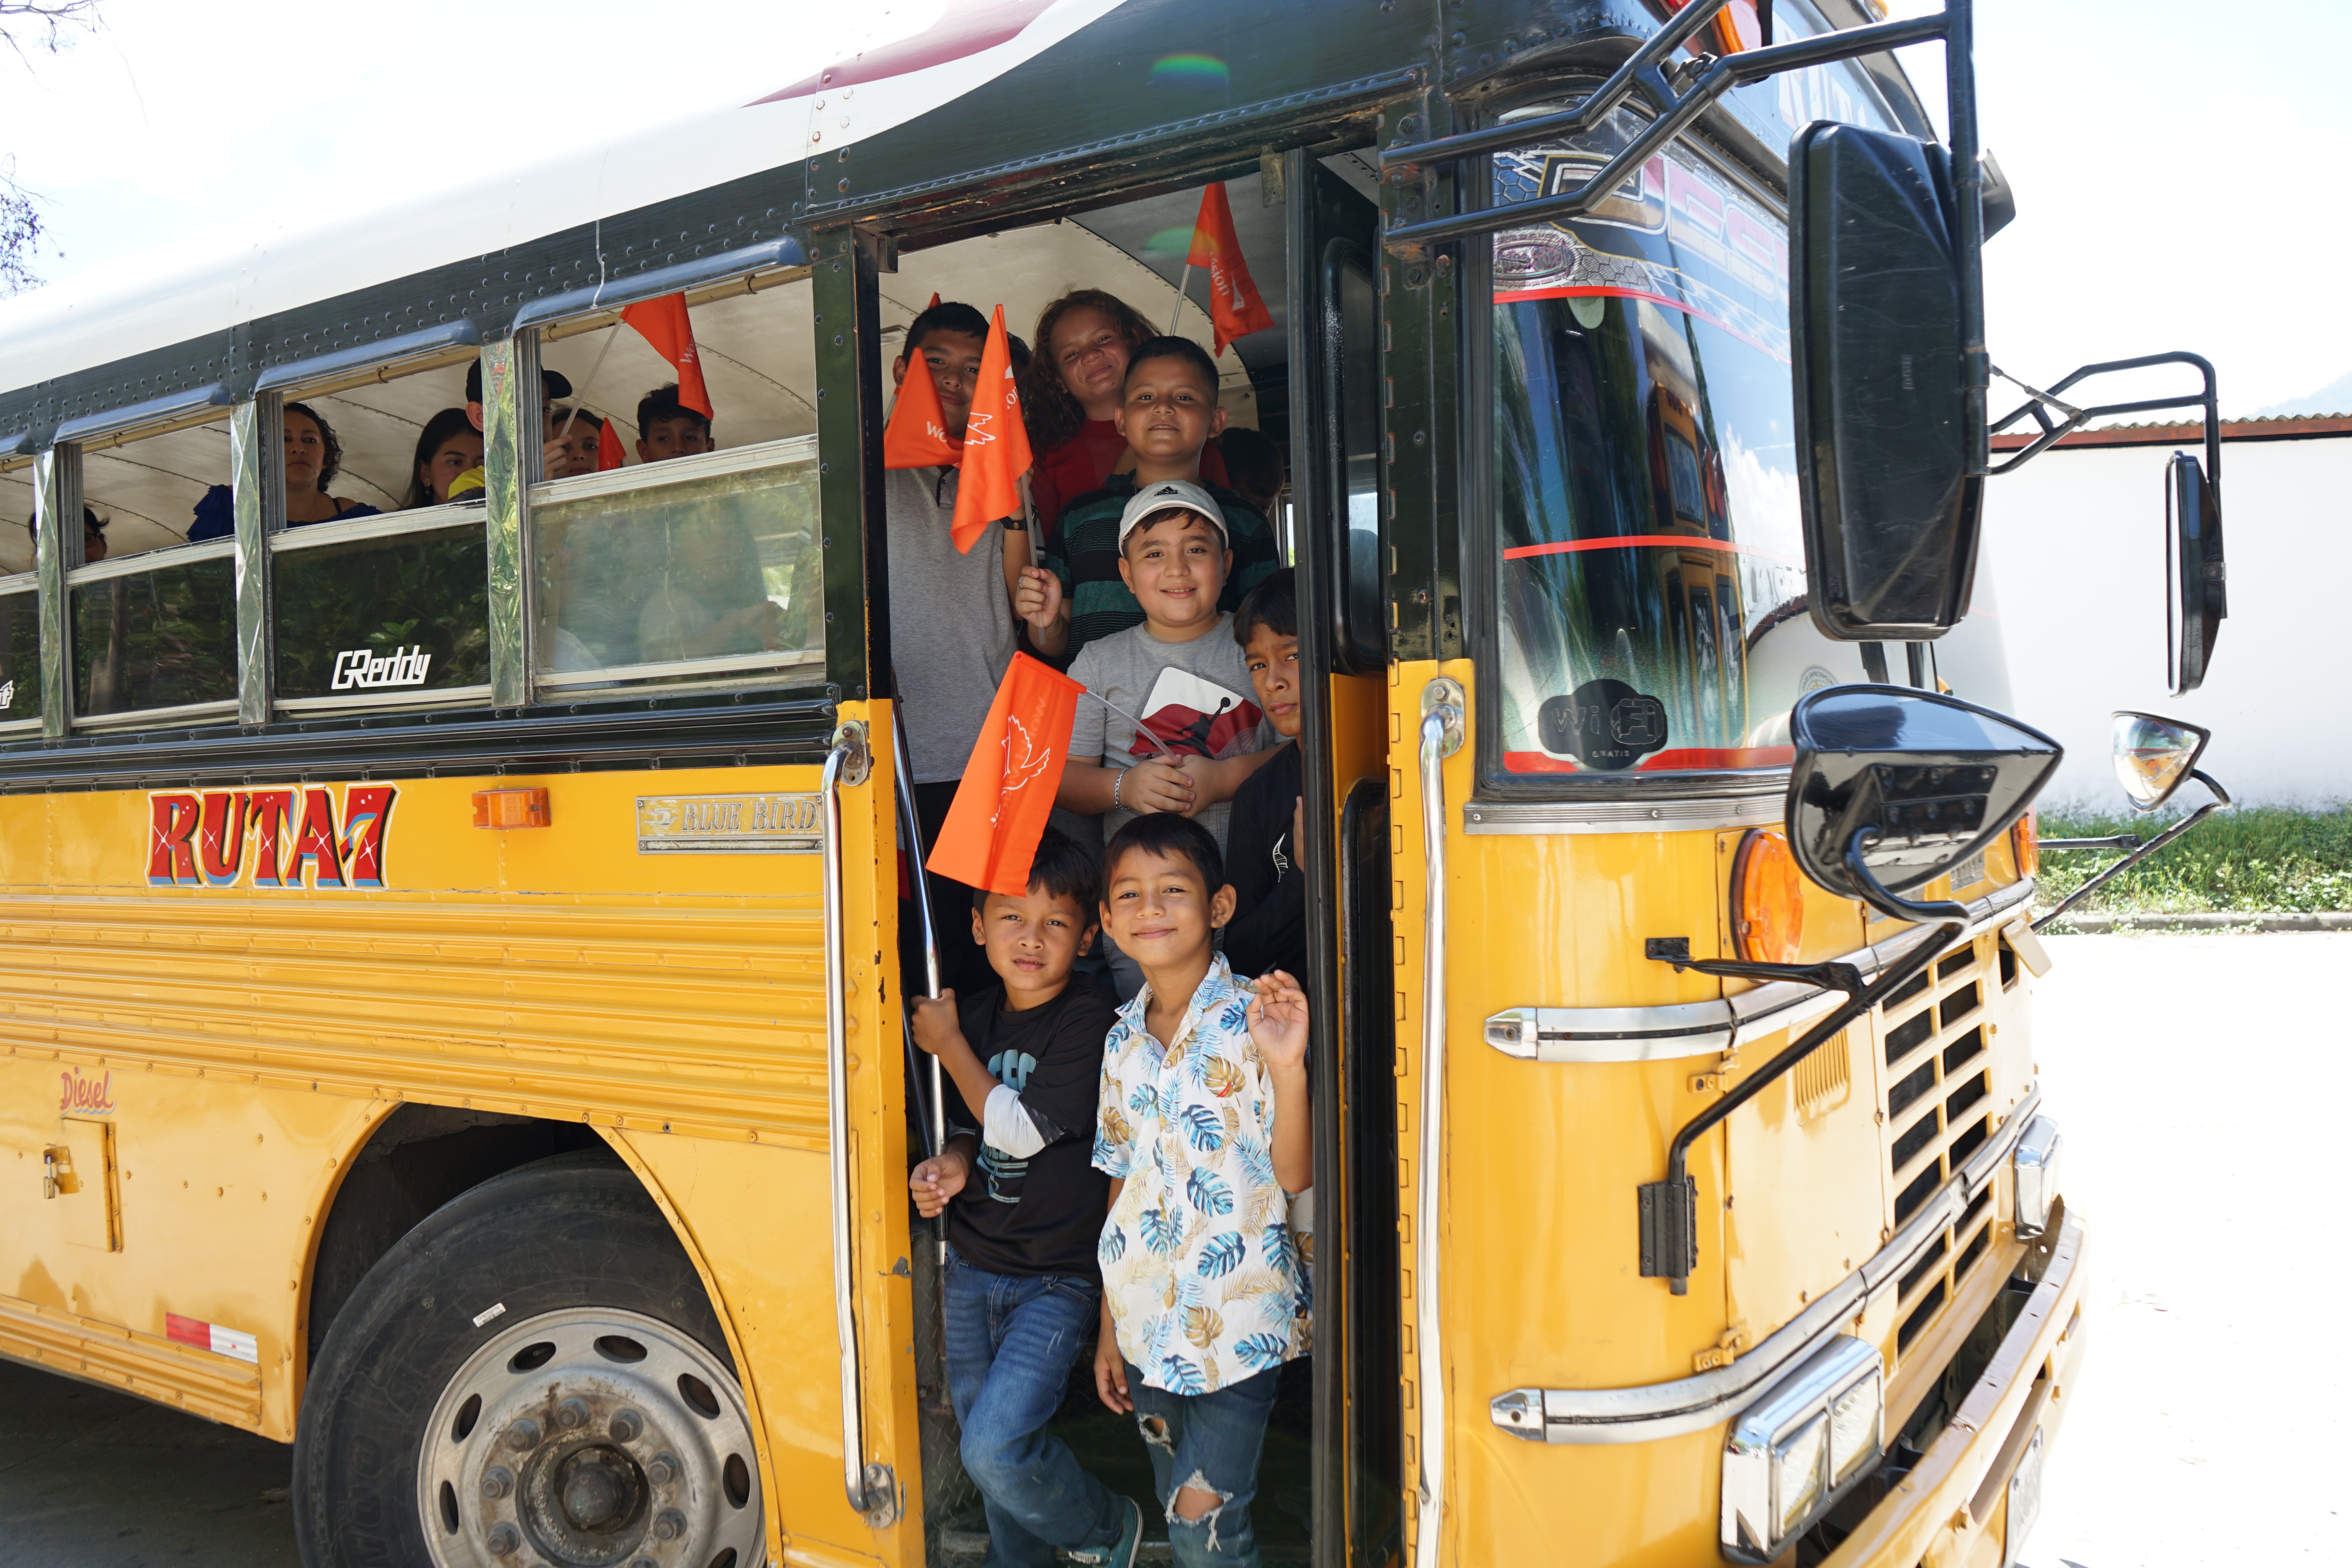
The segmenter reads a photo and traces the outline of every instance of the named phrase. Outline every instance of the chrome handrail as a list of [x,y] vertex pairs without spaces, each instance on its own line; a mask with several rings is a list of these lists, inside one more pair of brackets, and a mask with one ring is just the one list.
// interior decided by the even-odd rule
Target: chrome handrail
[[824,810],[823,891],[826,1003],[826,1079],[832,1252],[842,1410],[845,1494],[853,1509],[870,1520],[884,1512],[896,1519],[896,1480],[887,1466],[866,1463],[859,1343],[854,1310],[847,1086],[845,952],[839,787],[844,781],[861,784],[871,767],[864,725],[852,722],[839,726],[823,767],[819,788]]
[[1419,764],[1425,869],[1419,1163],[1414,1244],[1414,1326],[1420,1421],[1415,1562],[1418,1568],[1436,1568],[1444,1502],[1445,1395],[1437,1268],[1447,1011],[1445,961],[1446,881],[1443,761],[1462,744],[1465,706],[1461,686],[1442,677],[1424,687],[1419,743]]
[[[900,807],[900,819],[913,863],[912,885],[924,940],[929,997],[940,995],[941,982],[940,949],[929,893],[919,813],[916,806],[902,708],[894,703],[892,708],[895,773]],[[941,1063],[936,1056],[928,1057],[929,1152],[936,1157],[945,1147],[944,1081]],[[902,1007],[911,1039],[911,1005]],[[944,1247],[944,1218],[942,1215],[941,1240]]]

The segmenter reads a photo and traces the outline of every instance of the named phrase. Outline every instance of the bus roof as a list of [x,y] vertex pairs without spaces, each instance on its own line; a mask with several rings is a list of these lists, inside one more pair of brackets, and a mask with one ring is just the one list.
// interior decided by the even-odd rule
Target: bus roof
[[[314,231],[269,236],[171,277],[60,285],[0,306],[0,465],[50,443],[175,417],[404,351],[467,344],[562,314],[804,259],[801,242],[814,230],[883,214],[933,238],[993,229],[1008,205],[1081,204],[1108,181],[1194,186],[1255,163],[1255,147],[1362,145],[1377,106],[1438,83],[1456,99],[1540,64],[1554,69],[1603,66],[1646,26],[1624,6],[1515,0],[1450,14],[1461,31],[1435,36],[1417,9],[1348,10],[1343,26],[1327,8],[1244,0],[1191,0],[1180,8],[1132,0],[976,0],[923,33],[667,128]],[[1759,170],[1777,165],[1790,126],[1769,85],[1730,94],[1716,119]],[[1850,26],[1866,19],[1865,0],[1782,0],[1790,26]],[[1926,134],[1926,120],[1895,63],[1882,56],[1863,65],[1900,121]]]
[[945,103],[1013,68],[1118,4],[1121,0],[1003,0],[957,11],[926,32],[828,68],[750,103],[730,103],[651,131],[322,226],[257,236],[250,242],[165,272],[70,280],[0,303],[0,357],[11,392],[462,261],[496,256],[525,243],[787,165],[811,146],[837,152]]

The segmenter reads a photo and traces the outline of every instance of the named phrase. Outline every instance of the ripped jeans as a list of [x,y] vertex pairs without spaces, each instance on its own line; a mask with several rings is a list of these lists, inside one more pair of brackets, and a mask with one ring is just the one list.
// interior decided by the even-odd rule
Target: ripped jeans
[[[1129,1363],[1126,1371],[1135,1417],[1152,1462],[1156,1491],[1165,1506],[1169,1534],[1177,1568],[1258,1568],[1259,1557],[1249,1510],[1256,1492],[1259,1459],[1267,1421],[1276,1402],[1280,1371],[1273,1368],[1205,1395],[1182,1395],[1146,1384],[1142,1371]],[[1176,1495],[1186,1487],[1206,1489],[1221,1500],[1197,1521],[1183,1521],[1177,1512]]]

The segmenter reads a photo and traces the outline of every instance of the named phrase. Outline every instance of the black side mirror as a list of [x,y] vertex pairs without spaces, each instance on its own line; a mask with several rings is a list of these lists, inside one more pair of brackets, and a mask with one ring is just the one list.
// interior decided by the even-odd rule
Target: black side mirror
[[1844,640],[1917,641],[1937,638],[1967,613],[1978,542],[1981,479],[1969,478],[1971,447],[1962,351],[1959,262],[1947,155],[1939,145],[1850,125],[1816,121],[1798,135],[1790,153],[1794,416],[1811,616],[1826,636]]
[[1948,917],[1950,910],[1913,903],[1895,895],[1932,879],[1979,851],[2021,816],[2063,760],[2057,742],[2005,716],[1947,696],[1901,687],[1865,685],[1828,688],[1801,698],[1791,710],[1790,728],[1796,753],[1786,806],[1786,833],[1801,869],[1830,891],[1864,900],[1884,912],[1907,920]]
[[2166,483],[2168,561],[2174,587],[2168,607],[2168,673],[2173,696],[2199,689],[2209,667],[2221,620],[2227,616],[2226,578],[2220,516],[2216,498],[2196,457],[2176,451],[2168,466]]

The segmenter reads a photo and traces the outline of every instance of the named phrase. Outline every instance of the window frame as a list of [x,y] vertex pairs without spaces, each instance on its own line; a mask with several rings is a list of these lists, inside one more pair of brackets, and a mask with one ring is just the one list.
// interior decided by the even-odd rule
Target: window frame
[[[1456,304],[1464,325],[1459,399],[1462,457],[1466,645],[1479,678],[1475,683],[1475,784],[1471,802],[1668,802],[1783,793],[1790,768],[1678,770],[1667,773],[1515,773],[1503,767],[1499,554],[1494,499],[1496,493],[1493,397],[1495,311],[1492,234],[1482,234],[1463,244]],[[1678,134],[1674,143],[1701,160],[1711,172],[1787,224],[1786,193],[1773,189],[1717,141],[1704,133],[1704,121]],[[1487,123],[1500,124],[1507,114],[1534,111],[1600,84],[1599,74],[1547,80],[1495,110]],[[1492,155],[1481,154],[1465,163],[1483,205],[1495,179]]]
[[[463,321],[444,328],[396,338],[367,348],[273,367],[257,378],[254,398],[239,407],[253,409],[255,468],[248,477],[259,485],[260,537],[249,546],[241,530],[237,539],[244,582],[259,585],[254,607],[259,625],[247,625],[247,595],[240,594],[240,647],[260,668],[243,670],[246,721],[302,721],[385,712],[425,712],[491,706],[491,681],[435,690],[396,690],[318,697],[285,697],[278,691],[278,560],[286,555],[343,543],[429,532],[479,523],[488,531],[488,501],[479,500],[381,511],[365,518],[294,525],[287,520],[283,480],[282,417],[285,405],[483,361],[478,333]],[[487,554],[484,565],[486,593],[491,580]]]

